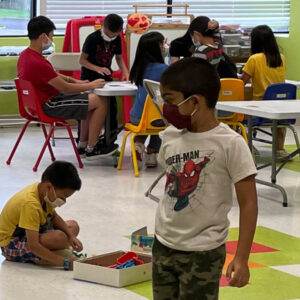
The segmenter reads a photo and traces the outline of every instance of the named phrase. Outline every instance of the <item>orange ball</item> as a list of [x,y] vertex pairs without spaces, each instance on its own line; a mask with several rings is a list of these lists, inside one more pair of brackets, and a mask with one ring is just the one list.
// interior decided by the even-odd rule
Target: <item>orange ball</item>
[[138,13],[135,13],[130,16],[127,21],[127,30],[131,31],[132,33],[141,34],[147,31],[149,28],[151,24],[151,21],[146,15]]

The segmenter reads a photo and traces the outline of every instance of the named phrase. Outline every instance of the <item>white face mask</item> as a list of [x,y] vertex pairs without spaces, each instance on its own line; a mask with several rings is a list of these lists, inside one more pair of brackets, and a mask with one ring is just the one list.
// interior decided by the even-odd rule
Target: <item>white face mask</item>
[[51,47],[52,43],[52,42],[48,37],[48,42],[46,43],[42,43],[42,49],[43,51],[46,50]]
[[66,202],[66,201],[60,198],[57,198],[54,190],[55,199],[56,197],[55,201],[51,201],[48,196],[48,190],[46,196],[44,196],[44,198],[45,202],[49,204],[50,206],[54,208],[59,207],[65,204]]
[[167,45],[162,46],[165,48],[163,50],[162,53],[163,58],[167,57],[169,53],[169,46]]
[[101,30],[101,35],[104,40],[104,41],[109,42],[111,42],[117,38],[117,36],[111,38],[105,34],[103,30]]

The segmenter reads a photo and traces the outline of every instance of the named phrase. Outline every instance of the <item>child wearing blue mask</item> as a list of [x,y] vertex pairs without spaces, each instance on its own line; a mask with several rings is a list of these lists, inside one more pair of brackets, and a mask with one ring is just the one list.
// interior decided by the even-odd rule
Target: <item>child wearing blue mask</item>
[[215,68],[202,58],[189,57],[174,63],[161,75],[161,95],[164,101],[163,114],[171,125],[161,133],[162,145],[157,159],[166,171],[165,193],[158,205],[155,223],[155,238],[152,251],[153,259],[153,290],[154,300],[171,299],[218,300],[219,284],[226,255],[225,247],[229,225],[228,214],[232,206],[234,185],[240,210],[240,222],[239,239],[236,254],[227,269],[226,276],[230,286],[242,287],[249,283],[248,260],[256,225],[257,213],[257,200],[255,184],[256,169],[250,150],[242,137],[227,126],[216,119],[214,112],[220,88],[220,80]]
[[60,161],[56,161],[45,170],[42,175],[41,181],[28,186],[17,193],[7,202],[2,211],[0,217],[0,245],[3,256],[9,261],[29,263],[40,263],[42,259],[53,265],[60,266],[67,270],[71,270],[76,257],[63,257],[52,251],[65,249],[70,246],[76,251],[82,251],[83,245],[77,238],[79,231],[79,225],[75,220],[64,221],[58,214],[55,209],[65,204],[68,197],[81,188],[81,182],[77,170],[71,163]]
[[219,24],[216,20],[211,20],[205,16],[199,16],[192,21],[189,27],[188,31],[192,37],[195,47],[195,51],[193,55],[194,57],[198,57],[206,60],[209,62],[217,69],[220,62],[223,58],[223,47],[221,41],[220,35],[218,30]]

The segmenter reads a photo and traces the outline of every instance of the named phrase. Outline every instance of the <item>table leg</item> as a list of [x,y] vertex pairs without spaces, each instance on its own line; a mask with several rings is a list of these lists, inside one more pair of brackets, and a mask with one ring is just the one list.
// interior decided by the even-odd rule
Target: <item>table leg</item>
[[110,121],[110,110],[111,104],[110,97],[107,97],[107,102],[108,100],[107,107],[107,114],[105,120],[105,139],[106,145],[110,145],[111,139]]
[[271,178],[271,182],[275,184],[276,182],[276,158],[277,140],[277,125],[278,121],[274,119],[273,121],[272,119],[272,165]]
[[252,123],[253,117],[251,116],[247,116],[248,120],[248,125],[247,123],[248,129],[248,144],[251,152],[252,154],[252,146],[253,142],[252,137]]

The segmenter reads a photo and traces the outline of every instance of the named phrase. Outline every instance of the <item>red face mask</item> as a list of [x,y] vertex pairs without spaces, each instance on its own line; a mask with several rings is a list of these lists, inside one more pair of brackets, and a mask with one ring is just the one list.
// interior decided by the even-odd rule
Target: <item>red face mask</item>
[[179,111],[179,106],[191,99],[192,96],[191,96],[186,99],[185,99],[177,105],[173,104],[164,104],[163,107],[163,115],[169,123],[170,123],[178,129],[186,129],[190,131],[191,131],[192,128],[191,123],[191,119],[197,109],[194,110],[191,114],[192,115],[182,115]]

